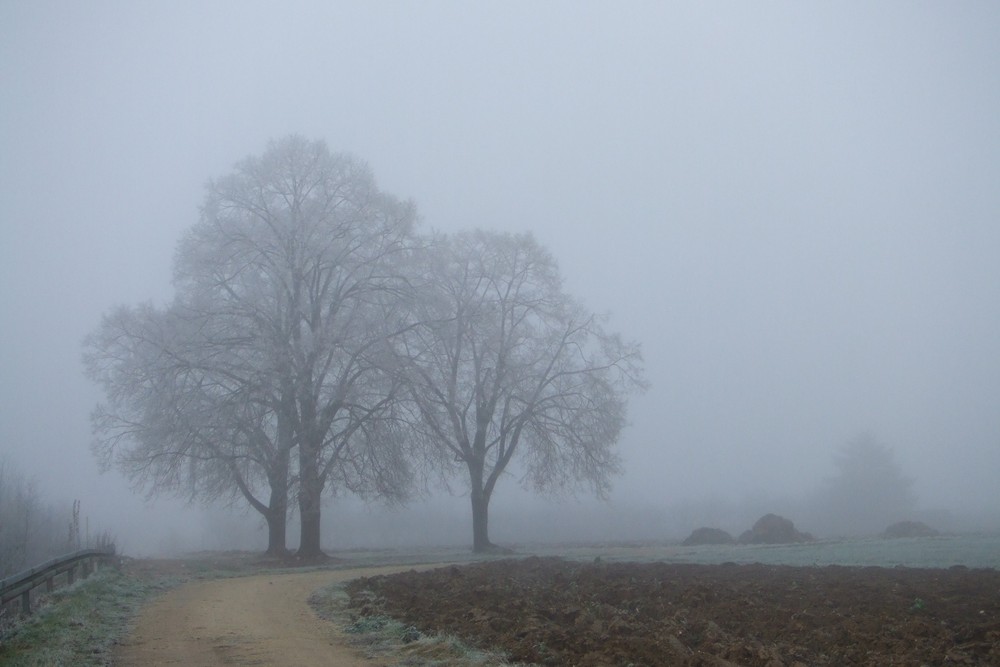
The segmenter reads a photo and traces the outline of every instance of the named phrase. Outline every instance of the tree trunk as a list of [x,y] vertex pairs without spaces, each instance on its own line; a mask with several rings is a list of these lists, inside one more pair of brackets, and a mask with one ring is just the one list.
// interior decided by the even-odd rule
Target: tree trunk
[[310,509],[315,504],[311,501],[307,502],[300,501],[301,529],[300,545],[297,554],[299,559],[308,561],[323,560],[326,556],[320,545],[320,513],[318,509],[314,510]]
[[321,531],[320,527],[321,511],[322,482],[319,478],[318,458],[310,443],[302,442],[299,446],[300,459],[299,508],[301,530],[300,535],[300,544],[297,554],[299,559],[312,561],[321,560],[326,557],[321,548]]
[[473,529],[473,551],[477,553],[490,552],[494,546],[489,540],[488,531],[488,510],[489,498],[480,494],[472,493],[472,507]]
[[472,462],[469,466],[470,472],[471,490],[470,494],[472,508],[473,530],[473,552],[482,553],[491,551],[494,546],[489,540],[488,529],[488,508],[491,495],[483,489],[483,473],[482,466]]
[[288,494],[288,471],[289,455],[288,450],[277,454],[276,458],[269,475],[269,483],[271,491],[267,514],[264,515],[268,525],[268,541],[267,554],[273,556],[284,556],[288,553],[286,545],[287,512]]
[[280,512],[273,508],[265,517],[268,527],[268,545],[266,554],[270,556],[285,556],[288,552],[286,546],[286,513],[283,507]]

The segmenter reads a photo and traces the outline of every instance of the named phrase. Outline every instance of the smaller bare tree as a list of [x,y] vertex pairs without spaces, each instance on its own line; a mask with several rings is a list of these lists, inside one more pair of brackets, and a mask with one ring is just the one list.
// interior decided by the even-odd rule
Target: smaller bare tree
[[625,424],[627,393],[645,388],[639,348],[604,330],[604,319],[586,310],[563,291],[555,260],[529,235],[511,235],[480,231],[439,239],[425,255],[421,297],[417,301],[418,324],[405,339],[401,357],[407,360],[411,397],[420,412],[419,430],[441,468],[453,472],[456,465],[463,468],[469,485],[473,528],[473,549],[478,552],[494,549],[488,533],[488,508],[497,483],[517,456],[522,463],[524,485],[537,490],[559,490],[584,482],[601,498],[608,492],[612,476],[620,470],[614,447]]
[[163,310],[148,305],[135,308],[122,307],[103,318],[101,326],[86,341],[85,365],[88,375],[104,389],[107,402],[97,407],[92,415],[95,437],[93,448],[105,469],[116,464],[137,486],[153,493],[167,491],[202,502],[245,500],[268,524],[268,554],[284,554],[290,455],[294,442],[289,428],[282,423],[274,406],[282,399],[265,374],[247,361],[255,358],[235,326],[222,341],[214,339],[221,324],[207,320],[197,307],[179,302]]

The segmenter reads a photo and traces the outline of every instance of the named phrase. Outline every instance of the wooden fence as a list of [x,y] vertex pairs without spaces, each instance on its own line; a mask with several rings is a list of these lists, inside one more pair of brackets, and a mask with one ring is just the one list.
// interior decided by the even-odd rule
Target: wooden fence
[[32,594],[35,589],[44,586],[45,592],[52,592],[57,586],[73,584],[78,575],[84,579],[102,565],[117,564],[118,558],[114,553],[92,549],[86,549],[53,559],[7,578],[0,580],[0,611],[7,609],[8,605],[14,606],[16,600],[20,614],[30,614],[32,610]]

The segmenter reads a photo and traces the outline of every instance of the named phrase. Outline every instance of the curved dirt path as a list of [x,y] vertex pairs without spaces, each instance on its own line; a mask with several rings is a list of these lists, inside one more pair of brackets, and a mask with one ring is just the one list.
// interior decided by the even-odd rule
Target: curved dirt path
[[377,663],[365,660],[361,653],[350,647],[338,627],[317,617],[307,602],[309,595],[317,589],[338,581],[425,567],[393,566],[333,571],[260,575],[189,583],[168,592],[142,610],[136,627],[117,655],[116,664],[124,666],[166,665],[205,666],[228,665],[282,665],[292,667],[332,666],[337,667],[369,667]]

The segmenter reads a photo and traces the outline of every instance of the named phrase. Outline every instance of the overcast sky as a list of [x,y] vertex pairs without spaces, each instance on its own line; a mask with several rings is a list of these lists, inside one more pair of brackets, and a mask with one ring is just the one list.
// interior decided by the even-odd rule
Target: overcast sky
[[416,202],[426,229],[487,228],[534,232],[559,260],[568,289],[596,311],[611,312],[613,328],[643,343],[652,390],[634,401],[621,445],[626,471],[615,489],[616,503],[663,504],[718,495],[803,493],[830,473],[833,450],[864,430],[894,448],[924,507],[1000,506],[1000,145],[1000,4],[993,2],[666,3],[526,2],[60,2],[0,0],[0,454],[36,477],[52,498],[82,498],[93,514],[144,511],[117,472],[100,477],[91,453],[88,415],[100,395],[81,375],[81,340],[113,305],[170,299],[172,254],[181,234],[196,221],[206,179],[227,174],[238,159],[264,151],[267,141],[295,131],[368,160],[384,190]]

